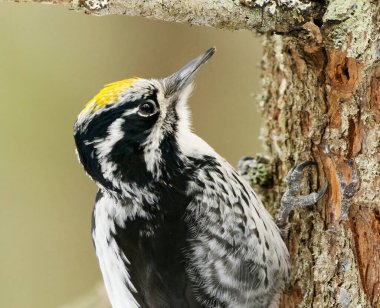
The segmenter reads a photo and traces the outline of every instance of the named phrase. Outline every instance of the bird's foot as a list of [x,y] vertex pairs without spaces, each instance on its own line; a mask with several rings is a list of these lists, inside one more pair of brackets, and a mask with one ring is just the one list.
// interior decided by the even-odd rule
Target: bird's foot
[[277,222],[278,226],[283,227],[286,225],[287,219],[290,213],[294,209],[299,208],[315,204],[323,197],[326,192],[328,188],[328,183],[325,183],[322,187],[318,192],[313,192],[307,195],[299,195],[300,188],[303,175],[303,170],[309,166],[316,165],[316,163],[311,161],[305,161],[293,167],[288,173],[286,177],[287,188],[281,199],[281,203],[280,208],[278,214]]

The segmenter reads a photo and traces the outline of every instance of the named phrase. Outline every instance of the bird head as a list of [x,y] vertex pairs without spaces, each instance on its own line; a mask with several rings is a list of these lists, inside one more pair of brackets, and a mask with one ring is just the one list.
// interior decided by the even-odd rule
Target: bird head
[[133,78],[123,80],[106,85],[95,97],[88,102],[80,114],[74,126],[74,135],[79,159],[89,176],[102,187],[114,189],[119,189],[122,181],[143,182],[159,178],[162,172],[163,155],[173,156],[170,160],[175,163],[178,152],[176,141],[177,135],[190,130],[189,115],[187,108],[187,101],[192,89],[192,82],[197,71],[215,53],[215,48],[210,48],[206,52],[194,59],[172,75],[162,79],[151,79]]

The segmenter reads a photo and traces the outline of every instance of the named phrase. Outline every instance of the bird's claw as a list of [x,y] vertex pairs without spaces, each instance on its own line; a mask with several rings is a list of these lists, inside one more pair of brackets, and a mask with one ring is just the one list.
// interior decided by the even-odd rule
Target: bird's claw
[[291,168],[286,177],[287,188],[281,199],[281,203],[279,212],[277,222],[280,227],[285,225],[290,212],[294,209],[303,207],[311,205],[316,203],[323,197],[329,187],[327,181],[321,188],[318,192],[313,192],[307,195],[299,195],[300,187],[302,179],[303,171],[306,167],[317,164],[311,161],[305,161]]

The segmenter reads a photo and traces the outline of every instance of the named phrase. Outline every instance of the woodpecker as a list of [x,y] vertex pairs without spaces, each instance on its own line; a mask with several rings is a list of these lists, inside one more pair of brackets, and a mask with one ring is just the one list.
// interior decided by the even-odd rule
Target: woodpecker
[[[222,308],[277,307],[280,296],[289,277],[289,253],[276,224],[248,183],[235,170],[232,166],[204,141],[192,132],[187,102],[192,90],[192,82],[197,71],[215,53],[215,48],[211,48],[175,73],[163,79],[131,78],[106,85],[85,107],[78,117],[74,127],[74,135],[79,159],[85,170],[99,188],[93,212],[92,238],[109,298],[113,308],[160,307],[199,307]],[[294,168],[290,176],[299,182],[302,170],[307,164]],[[320,191],[312,198],[308,197],[304,205],[313,203],[320,199],[324,192]],[[286,205],[292,204],[292,198],[296,193],[294,188],[287,196]]]

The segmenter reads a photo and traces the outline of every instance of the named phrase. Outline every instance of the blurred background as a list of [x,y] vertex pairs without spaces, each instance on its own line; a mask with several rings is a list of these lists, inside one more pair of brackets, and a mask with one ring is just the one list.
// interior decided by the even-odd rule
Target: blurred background
[[131,76],[150,77],[162,77],[170,74],[211,46],[216,46],[218,51],[211,61],[199,72],[194,93],[190,103],[195,131],[235,166],[241,156],[254,154],[261,150],[258,138],[260,123],[254,97],[260,90],[258,63],[261,57],[261,41],[249,32],[233,32],[120,16],[96,17],[70,11],[66,8],[44,5],[0,3],[0,196],[0,307],[68,307],[81,307],[82,303],[95,298],[94,292],[87,298],[81,297],[96,286],[101,279],[90,236],[90,220],[96,187],[85,175],[76,158],[72,133],[72,125],[83,106],[104,84]]

